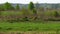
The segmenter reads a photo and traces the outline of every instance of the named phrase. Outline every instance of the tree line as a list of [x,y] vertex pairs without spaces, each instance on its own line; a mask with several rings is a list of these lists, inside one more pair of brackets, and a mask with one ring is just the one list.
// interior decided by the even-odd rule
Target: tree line
[[[18,3],[15,7],[10,4],[12,3],[7,2],[2,5],[0,5],[0,11],[7,10],[20,10],[20,7]],[[29,9],[32,10],[35,8],[33,2],[30,2],[30,4],[28,6]]]

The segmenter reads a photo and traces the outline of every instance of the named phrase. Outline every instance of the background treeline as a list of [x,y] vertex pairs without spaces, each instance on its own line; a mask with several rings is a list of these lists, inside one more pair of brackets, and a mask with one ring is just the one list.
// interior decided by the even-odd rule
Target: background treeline
[[14,7],[9,3],[7,2],[2,5],[0,5],[0,11],[11,10],[19,9],[20,8],[18,4],[17,3],[16,7]]
[[27,21],[60,21],[60,10],[58,9],[53,9],[41,7],[40,8],[37,2],[36,7],[33,2],[30,2],[28,5],[28,9],[27,9],[23,7],[22,6],[22,10],[19,5],[20,4],[16,4],[16,6],[15,7],[11,5],[12,4],[7,2],[2,5],[0,5],[0,21],[3,21],[12,22],[10,23],[14,22]]

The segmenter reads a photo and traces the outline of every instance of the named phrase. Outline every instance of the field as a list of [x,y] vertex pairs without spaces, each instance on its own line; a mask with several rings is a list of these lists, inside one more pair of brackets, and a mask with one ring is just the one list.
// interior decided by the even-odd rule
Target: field
[[[30,2],[30,4],[26,4],[26,5],[24,3],[25,7],[23,6],[23,4],[22,5],[23,7],[20,8],[20,4],[16,4],[16,6],[11,5],[11,3],[8,3],[8,2],[5,3],[0,5],[0,34],[60,34],[60,10],[59,10],[60,8],[58,8],[59,6],[57,3],[58,7],[53,5],[53,6],[51,6],[51,8],[49,8],[50,7],[50,5],[49,6],[47,6],[48,4],[45,5],[45,4],[41,4],[46,6],[39,7],[40,5],[39,4],[36,4],[36,7],[35,4],[33,2]],[[26,6],[27,5],[27,7]],[[15,5],[15,4],[14,5]],[[38,5],[39,5],[39,6]],[[26,7],[26,8],[25,7]]]
[[44,34],[47,32],[48,34],[48,32],[52,33],[56,33],[58,31],[59,33],[60,29],[60,22],[56,22],[55,20],[55,22],[51,21],[45,22],[47,21],[43,22],[20,22],[16,23],[18,22],[13,23],[3,22],[0,23],[0,32],[7,32],[5,33],[10,32],[16,32],[14,33],[19,32],[26,32],[24,33],[28,32],[26,33],[30,32],[34,32],[32,33],[36,32],[34,33],[43,32],[41,33],[46,32]]
[[[46,15],[44,17],[43,16],[41,16],[43,14],[43,12],[40,12],[40,13],[38,12],[38,14],[37,14],[38,16],[37,17],[41,17],[41,18],[37,18],[37,20],[33,20],[34,17],[32,12],[25,13],[25,12],[24,13],[22,11],[11,11],[11,12],[10,11],[1,11],[1,13],[0,13],[0,34],[60,34],[59,32],[60,32],[60,21],[43,21],[43,20],[41,20],[41,18],[46,18],[54,15],[54,12],[50,12],[50,11],[44,12],[44,15]],[[28,18],[29,21],[24,21],[25,19],[23,19],[24,17],[29,16]],[[60,17],[57,17],[57,20],[60,20],[59,18],[60,18]],[[53,17],[53,18],[55,18]],[[59,12],[60,13],[60,12]],[[41,14],[41,15],[40,14]],[[59,14],[60,15],[60,14]],[[27,19],[27,18],[26,19]],[[55,19],[54,20],[55,20]]]

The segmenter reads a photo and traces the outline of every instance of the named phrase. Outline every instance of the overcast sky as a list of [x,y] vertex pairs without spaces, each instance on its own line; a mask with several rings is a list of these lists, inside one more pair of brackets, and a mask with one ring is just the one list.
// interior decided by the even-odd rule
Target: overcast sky
[[37,2],[40,3],[60,3],[60,0],[0,0],[0,4],[3,3],[7,2],[12,3],[18,3],[27,4],[32,1],[32,2],[37,3]]

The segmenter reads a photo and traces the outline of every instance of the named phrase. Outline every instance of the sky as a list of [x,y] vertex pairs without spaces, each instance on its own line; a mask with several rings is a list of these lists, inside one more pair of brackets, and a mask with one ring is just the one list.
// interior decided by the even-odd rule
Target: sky
[[0,0],[0,4],[3,3],[7,2],[12,3],[19,3],[26,4],[30,4],[28,3],[32,1],[34,3],[60,3],[60,0]]

